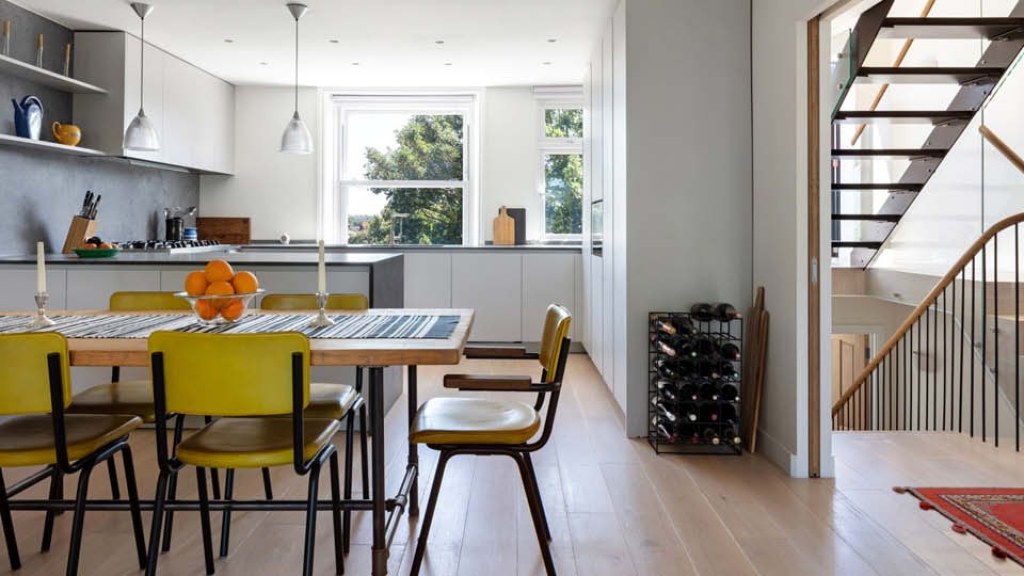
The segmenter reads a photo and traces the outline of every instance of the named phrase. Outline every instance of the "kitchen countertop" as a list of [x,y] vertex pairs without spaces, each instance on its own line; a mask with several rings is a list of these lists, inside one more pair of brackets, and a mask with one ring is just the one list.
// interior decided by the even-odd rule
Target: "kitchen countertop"
[[[329,245],[325,247],[328,252],[337,253],[415,252],[423,251],[427,252],[434,251],[438,252],[453,251],[500,251],[505,252],[528,251],[542,251],[553,252],[562,251],[579,253],[582,249],[581,244],[530,244],[506,246],[494,245],[467,246],[463,245],[397,245],[393,246],[371,245],[343,245],[339,244]],[[315,243],[300,242],[302,243],[281,244],[273,241],[257,241],[243,247],[243,251],[314,251],[318,248]]]
[[[61,265],[182,265],[197,266],[217,258],[225,259],[237,266],[246,266],[265,265],[269,266],[312,265],[317,264],[317,254],[313,251],[280,251],[260,250],[249,252],[209,252],[190,254],[144,253],[122,252],[111,258],[80,258],[76,255],[48,254],[46,260],[48,264]],[[361,254],[339,253],[330,253],[325,256],[326,266],[367,266],[400,258],[402,254],[397,254],[393,253],[365,253]],[[33,254],[0,256],[0,264],[35,264],[37,257]]]

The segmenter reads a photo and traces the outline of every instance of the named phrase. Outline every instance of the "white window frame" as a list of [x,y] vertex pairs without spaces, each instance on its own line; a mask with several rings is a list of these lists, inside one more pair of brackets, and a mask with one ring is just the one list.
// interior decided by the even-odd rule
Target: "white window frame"
[[540,198],[542,221],[542,239],[547,240],[582,240],[582,232],[577,234],[556,234],[547,232],[546,189],[546,170],[545,157],[551,155],[583,155],[583,137],[553,138],[546,136],[546,110],[553,109],[578,108],[584,110],[584,99],[581,87],[570,86],[566,87],[538,87],[533,90],[537,102],[536,129],[538,149],[536,176],[536,190]]
[[[462,245],[475,245],[478,227],[476,179],[480,140],[476,123],[479,105],[478,95],[474,92],[425,92],[409,93],[326,93],[327,127],[324,140],[324,183],[321,198],[321,224],[325,240],[331,243],[348,244],[348,197],[346,191],[349,187],[437,188],[457,188],[462,190]],[[369,111],[450,114],[462,114],[464,121],[463,180],[400,180],[394,181],[347,179],[344,174],[344,164],[348,143],[346,135],[348,113]]]

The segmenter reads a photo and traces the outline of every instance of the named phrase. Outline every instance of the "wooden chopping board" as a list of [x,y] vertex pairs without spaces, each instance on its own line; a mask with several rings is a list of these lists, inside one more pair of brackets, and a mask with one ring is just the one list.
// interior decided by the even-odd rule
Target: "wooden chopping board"
[[251,240],[251,225],[250,218],[212,217],[198,217],[197,222],[198,235],[201,240],[216,240],[223,244],[233,244],[242,245],[249,244]]
[[497,217],[493,220],[493,245],[508,246],[514,245],[515,241],[515,220],[507,214],[506,207],[502,206]]

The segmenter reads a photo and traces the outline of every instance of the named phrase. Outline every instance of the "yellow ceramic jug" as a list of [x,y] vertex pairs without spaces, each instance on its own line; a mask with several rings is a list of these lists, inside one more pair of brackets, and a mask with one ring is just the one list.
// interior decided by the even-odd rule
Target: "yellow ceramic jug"
[[58,143],[69,146],[77,146],[81,139],[81,130],[78,126],[71,124],[62,124],[55,121],[52,125],[52,131],[55,139]]

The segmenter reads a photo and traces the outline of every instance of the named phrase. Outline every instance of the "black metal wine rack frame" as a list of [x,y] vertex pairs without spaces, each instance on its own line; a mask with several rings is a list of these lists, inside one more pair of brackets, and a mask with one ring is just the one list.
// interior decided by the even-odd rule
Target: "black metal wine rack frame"
[[[743,332],[744,328],[742,317],[730,321],[712,320],[697,320],[688,312],[650,312],[648,320],[648,354],[649,358],[648,385],[648,441],[658,454],[667,453],[742,455],[742,447],[723,436],[724,429],[732,427],[737,437],[741,436],[740,421],[742,393]],[[736,345],[742,354],[739,358],[731,361],[735,368],[736,378],[715,380],[717,386],[728,383],[734,385],[739,392],[735,401],[697,399],[696,401],[679,399],[674,403],[660,398],[657,381],[663,379],[655,366],[656,359],[671,360],[669,356],[659,350],[653,339],[656,333],[655,322],[659,318],[669,320],[673,318],[688,318],[699,332],[696,336],[708,336],[717,341],[729,341]],[[705,421],[687,422],[683,411],[683,405],[696,405],[698,415],[702,406],[709,404],[731,404],[735,410],[736,420],[732,425],[719,421]],[[654,401],[655,397],[677,416],[675,443],[664,439],[658,431],[655,423],[659,413]],[[714,444],[701,437],[697,442],[691,437],[682,437],[681,428],[688,423],[696,427],[701,433],[709,428],[714,430],[720,440],[720,444]],[[690,381],[686,378],[672,379],[678,384]]]

